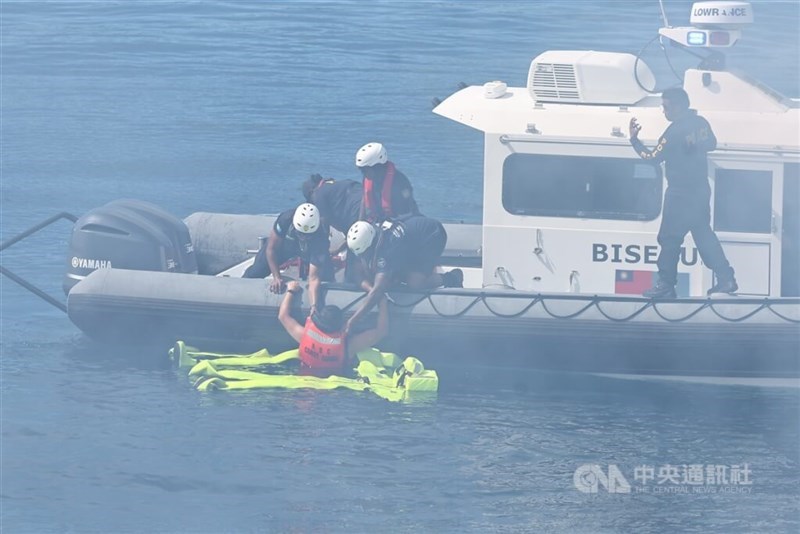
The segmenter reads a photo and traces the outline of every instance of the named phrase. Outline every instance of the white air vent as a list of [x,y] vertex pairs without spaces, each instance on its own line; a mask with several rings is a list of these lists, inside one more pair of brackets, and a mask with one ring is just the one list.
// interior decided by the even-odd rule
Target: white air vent
[[550,63],[536,63],[531,70],[531,79],[528,83],[534,88],[535,94],[535,98],[539,100],[565,100],[580,101],[580,96],[578,90],[574,66],[570,64]]
[[[528,77],[528,88],[532,98],[537,101],[549,102],[628,105],[636,103],[649,94],[637,83],[634,73],[637,58],[630,54],[587,51],[548,51],[535,58],[531,64]],[[654,88],[655,79],[650,69],[642,60],[636,66],[641,84],[650,89]]]

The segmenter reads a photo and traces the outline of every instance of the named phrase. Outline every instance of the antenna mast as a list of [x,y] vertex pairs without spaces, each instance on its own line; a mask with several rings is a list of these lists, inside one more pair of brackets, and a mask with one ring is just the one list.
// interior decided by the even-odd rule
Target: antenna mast
[[661,12],[661,16],[663,25],[663,27],[669,27],[669,25],[666,14],[664,9],[663,0],[659,0],[659,4]]

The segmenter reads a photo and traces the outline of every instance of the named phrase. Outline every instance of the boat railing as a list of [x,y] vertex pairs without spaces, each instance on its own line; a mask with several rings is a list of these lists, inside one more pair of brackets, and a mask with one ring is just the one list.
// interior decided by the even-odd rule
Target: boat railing
[[[623,147],[628,147],[630,143],[627,139],[622,140],[611,138],[600,138],[585,138],[530,135],[518,135],[504,134],[499,137],[501,144],[520,143],[553,144],[564,145]],[[712,153],[728,152],[733,153],[760,153],[800,155],[800,147],[783,145],[767,147],[727,143],[720,143]],[[633,152],[631,157],[636,156]]]
[[[66,304],[55,298],[5,267],[0,264],[0,274],[7,276],[10,279],[57,308],[66,313],[67,309]],[[37,224],[14,237],[0,243],[0,252],[46,227],[62,219],[66,219],[74,223],[78,220],[77,217],[67,212],[61,212]]]
[[[590,294],[549,294],[504,290],[456,289],[440,289],[431,293],[422,293],[410,290],[397,289],[389,292],[388,299],[398,308],[413,308],[424,302],[438,315],[445,318],[457,318],[465,315],[476,306],[481,306],[495,316],[510,319],[522,317],[538,306],[548,317],[565,320],[581,318],[593,309],[607,320],[620,323],[631,321],[650,309],[660,319],[669,323],[685,323],[706,309],[723,321],[731,323],[743,322],[761,313],[769,313],[787,323],[800,325],[800,298],[771,298],[749,297],[652,299],[643,297]],[[512,300],[524,301],[522,307],[511,312],[498,309],[492,299],[499,299],[506,303]],[[622,315],[615,315],[607,309],[610,303],[625,303],[631,305]],[[554,304],[572,301],[577,307],[565,313],[557,311]],[[366,294],[360,292],[352,301],[343,306],[344,310],[352,309]],[[731,305],[745,305],[738,315],[730,314]],[[453,311],[453,297],[460,297],[458,309]],[[687,309],[678,315],[674,313],[676,304]],[[327,289],[334,289],[339,284],[329,284]],[[671,306],[671,314],[664,310]],[[796,313],[785,313],[793,308]],[[445,312],[444,299],[448,302]]]

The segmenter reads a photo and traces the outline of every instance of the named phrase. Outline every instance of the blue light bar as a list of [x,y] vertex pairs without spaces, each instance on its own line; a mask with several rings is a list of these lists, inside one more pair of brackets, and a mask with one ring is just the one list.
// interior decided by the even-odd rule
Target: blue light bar
[[702,31],[688,31],[687,34],[687,46],[706,46],[707,40],[707,36],[706,32]]

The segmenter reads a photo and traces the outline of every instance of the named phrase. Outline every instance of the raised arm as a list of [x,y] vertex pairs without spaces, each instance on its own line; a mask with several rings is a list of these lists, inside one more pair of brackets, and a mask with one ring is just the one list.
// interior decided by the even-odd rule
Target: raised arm
[[385,293],[389,286],[391,281],[391,277],[390,273],[382,273],[376,273],[374,282],[371,288],[368,292],[360,307],[348,321],[346,328],[346,332],[350,331],[353,324],[354,324],[374,307],[382,297],[385,298]]
[[281,293],[284,289],[285,284],[281,277],[279,265],[277,261],[278,250],[283,242],[283,238],[273,229],[267,244],[266,253],[266,257],[273,279],[272,283],[270,285],[270,291],[274,293]]
[[389,324],[388,301],[384,294],[379,303],[379,309],[376,327],[353,336],[348,342],[349,352],[354,354],[373,346],[388,333]]
[[298,281],[290,281],[287,288],[287,291],[279,307],[278,318],[281,323],[287,332],[296,342],[300,343],[304,332],[304,328],[291,314],[291,304],[294,296],[302,293],[302,288]]
[[321,281],[319,274],[319,269],[316,264],[311,263],[309,267],[308,283],[309,291],[309,297],[311,312],[312,313],[316,310],[319,299],[319,293]]
[[664,149],[666,145],[666,137],[662,136],[656,148],[652,150],[648,149],[641,141],[638,137],[641,127],[638,123],[635,117],[631,119],[629,126],[630,138],[630,142],[633,148],[642,159],[651,161],[657,163],[664,161]]

